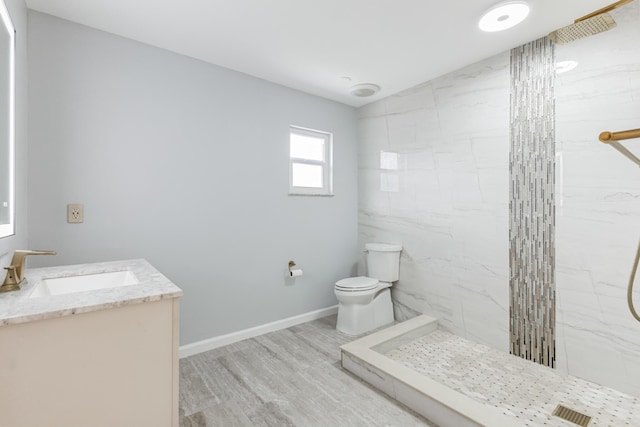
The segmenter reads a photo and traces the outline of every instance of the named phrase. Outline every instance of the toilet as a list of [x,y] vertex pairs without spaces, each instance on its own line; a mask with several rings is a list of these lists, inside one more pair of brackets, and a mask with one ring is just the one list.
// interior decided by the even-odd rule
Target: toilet
[[394,318],[390,290],[392,283],[399,279],[399,273],[400,253],[403,247],[399,245],[380,243],[367,243],[365,247],[368,277],[362,276],[343,279],[336,282],[334,291],[338,301],[338,313],[336,329],[349,335],[359,335],[393,322]]

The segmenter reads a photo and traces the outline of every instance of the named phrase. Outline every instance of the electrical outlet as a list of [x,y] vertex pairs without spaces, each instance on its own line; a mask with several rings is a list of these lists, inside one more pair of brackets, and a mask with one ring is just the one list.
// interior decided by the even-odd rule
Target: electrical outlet
[[68,204],[67,208],[67,223],[82,223],[84,219],[83,206],[82,204]]

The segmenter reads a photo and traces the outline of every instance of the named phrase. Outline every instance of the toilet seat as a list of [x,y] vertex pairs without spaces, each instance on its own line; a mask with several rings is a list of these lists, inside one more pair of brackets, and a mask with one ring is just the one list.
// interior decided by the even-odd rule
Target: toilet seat
[[360,277],[355,277],[343,279],[336,282],[335,287],[336,290],[344,292],[360,292],[372,290],[378,288],[379,280],[363,276],[358,276]]

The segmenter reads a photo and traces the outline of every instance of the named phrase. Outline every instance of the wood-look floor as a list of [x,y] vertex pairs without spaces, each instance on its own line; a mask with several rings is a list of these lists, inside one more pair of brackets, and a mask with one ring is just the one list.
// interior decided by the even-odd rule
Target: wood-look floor
[[354,339],[335,330],[336,316],[310,322],[182,359],[180,363],[180,427],[291,426],[331,427],[340,426],[436,426],[420,416],[376,390],[341,368],[339,346]]

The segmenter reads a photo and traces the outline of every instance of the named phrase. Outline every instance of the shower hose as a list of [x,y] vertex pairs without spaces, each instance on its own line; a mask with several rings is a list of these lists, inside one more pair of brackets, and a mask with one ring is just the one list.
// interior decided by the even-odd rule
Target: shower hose
[[640,241],[639,243],[634,263],[629,282],[627,295],[627,299],[630,311],[636,320],[640,321],[640,317],[636,311],[633,304],[633,299],[632,292],[636,274],[640,258]]

